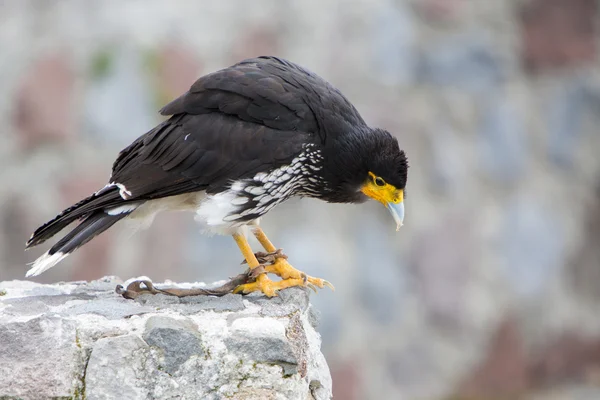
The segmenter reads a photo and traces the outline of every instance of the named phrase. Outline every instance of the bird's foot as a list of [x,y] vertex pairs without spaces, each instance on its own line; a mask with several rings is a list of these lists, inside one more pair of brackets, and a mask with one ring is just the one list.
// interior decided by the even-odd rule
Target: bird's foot
[[333,290],[335,290],[334,286],[329,282],[323,279],[312,277],[298,270],[291,265],[289,263],[285,258],[277,258],[273,264],[264,266],[265,272],[274,274],[280,277],[284,281],[289,279],[300,280],[304,282],[303,286],[309,287],[316,292],[316,288],[323,288],[326,286]]
[[306,286],[306,282],[302,279],[292,279],[292,278],[279,281],[273,281],[267,277],[267,273],[262,273],[257,277],[255,282],[240,285],[234,289],[233,293],[240,293],[247,294],[252,292],[259,291],[268,297],[272,297],[277,296],[278,291],[289,287],[302,286]]
[[[311,288],[316,292],[318,288],[328,287],[335,291],[334,286],[329,282],[322,279],[309,276],[293,267],[283,258],[276,258],[272,265],[262,265],[256,269],[258,273],[255,282],[240,285],[234,291],[234,293],[250,293],[258,290],[269,297],[277,296],[277,291],[285,288],[298,286]],[[273,281],[267,277],[266,273],[272,273],[282,278],[282,281]]]

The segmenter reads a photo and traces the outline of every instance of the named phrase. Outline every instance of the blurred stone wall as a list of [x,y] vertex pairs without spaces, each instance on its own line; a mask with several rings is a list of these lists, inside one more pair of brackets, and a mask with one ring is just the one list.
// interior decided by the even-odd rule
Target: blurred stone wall
[[[356,1],[276,0],[211,2],[138,0],[92,2],[37,0],[0,0],[0,281],[24,277],[26,266],[48,247],[23,252],[23,244],[33,229],[67,206],[106,184],[116,152],[161,120],[156,110],[186,89],[197,77],[248,57],[270,54],[286,57],[313,70],[343,90],[371,125],[386,128],[398,137],[410,160],[405,226],[397,234],[386,210],[376,204],[336,206],[309,200],[287,202],[264,219],[263,227],[299,269],[334,282],[336,293],[323,291],[311,299],[320,311],[323,347],[332,371],[336,399],[488,398],[600,398],[600,139],[600,69],[597,1],[591,0],[406,0]],[[143,274],[155,279],[214,281],[238,273],[240,258],[230,237],[202,237],[189,214],[159,216],[152,229],[132,235],[126,226],[115,227],[36,280],[43,282],[97,278],[110,273],[126,277]]]

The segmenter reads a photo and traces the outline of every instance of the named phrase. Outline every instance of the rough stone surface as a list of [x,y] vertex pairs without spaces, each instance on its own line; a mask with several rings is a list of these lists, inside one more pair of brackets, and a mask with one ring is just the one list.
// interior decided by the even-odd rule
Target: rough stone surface
[[162,353],[162,360],[160,365],[167,373],[172,374],[176,372],[182,364],[186,362],[191,356],[204,356],[205,354],[197,327],[189,321],[185,320],[180,321],[176,319],[167,317],[158,316],[149,318],[146,324],[145,330],[143,338],[147,344],[156,348]]
[[121,299],[113,290],[120,280],[113,276],[98,281],[42,285],[19,281],[0,282],[0,374],[0,398],[42,399],[54,397],[95,400],[121,398],[132,399],[330,399],[332,395],[332,381],[326,361],[320,350],[320,337],[312,325],[316,322],[305,290],[294,288],[282,292],[279,298],[269,300],[259,296],[228,295],[221,298],[201,297],[179,299],[167,296],[142,296],[137,301]]
[[27,398],[38,398],[68,395],[64,388],[73,388],[73,393],[78,387],[77,375],[82,371],[82,366],[77,345],[76,325],[74,321],[63,319],[51,313],[44,313],[43,315],[32,317],[28,316],[18,319],[9,319],[2,315],[0,329],[0,392],[0,396],[15,396]]

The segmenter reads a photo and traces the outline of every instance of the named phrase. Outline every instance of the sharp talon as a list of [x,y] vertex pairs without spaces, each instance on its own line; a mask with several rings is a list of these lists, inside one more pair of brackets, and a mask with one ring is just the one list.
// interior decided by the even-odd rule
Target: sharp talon
[[308,281],[308,277],[305,273],[301,272],[301,279],[302,279],[304,284],[306,285]]
[[[287,262],[284,257],[276,258],[275,263],[271,264],[265,265],[264,270],[265,272],[279,276],[284,281],[291,281],[298,282],[293,285],[296,286],[301,286],[308,287],[316,291],[317,288],[323,288],[325,285],[334,290],[333,285],[327,281],[318,278],[312,277],[303,272],[296,269]],[[275,256],[277,256],[274,251]],[[290,287],[289,285],[285,287]]]

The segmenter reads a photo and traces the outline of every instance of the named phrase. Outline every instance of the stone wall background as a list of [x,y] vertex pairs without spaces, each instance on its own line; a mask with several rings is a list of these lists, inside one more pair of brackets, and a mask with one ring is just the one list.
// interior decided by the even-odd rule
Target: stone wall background
[[[354,1],[274,0],[203,2],[192,0],[106,0],[102,2],[35,0],[0,0],[0,280],[23,278],[26,266],[48,247],[23,252],[23,244],[33,229],[65,207],[105,185],[118,150],[160,121],[157,110],[202,75],[254,55],[273,54],[294,60],[334,83],[350,98],[370,124],[393,131],[409,155],[410,169],[405,226],[397,234],[387,211],[378,205],[334,206],[308,200],[287,203],[266,217],[262,224],[278,246],[283,247],[297,267],[335,283],[336,293],[323,291],[311,299],[322,315],[323,348],[332,372],[336,399],[480,397],[593,398],[600,397],[600,218],[600,76],[598,6],[595,0],[358,0]],[[111,273],[126,278],[142,274],[157,279],[214,281],[238,273],[240,258],[230,237],[202,237],[189,215],[170,214],[159,217],[150,230],[132,235],[124,225],[114,228],[35,281],[48,282],[98,278]]]

